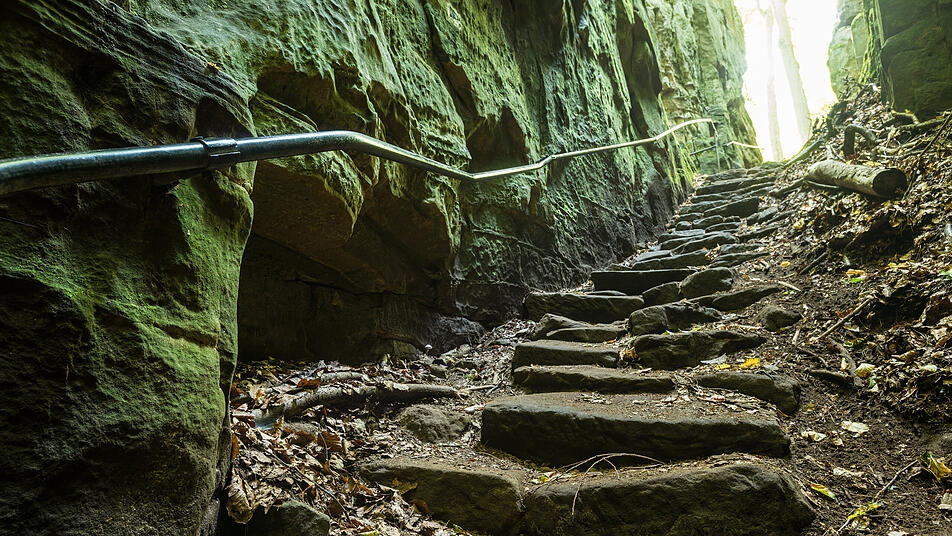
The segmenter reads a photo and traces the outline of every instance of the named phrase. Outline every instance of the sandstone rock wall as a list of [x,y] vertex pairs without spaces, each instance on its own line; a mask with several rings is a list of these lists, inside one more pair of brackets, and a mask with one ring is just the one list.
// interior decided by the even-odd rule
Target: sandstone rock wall
[[828,65],[833,89],[838,98],[843,99],[847,98],[850,90],[864,80],[863,70],[864,60],[869,42],[868,18],[862,0],[840,0],[837,7],[838,19],[829,48],[829,54]]
[[[283,159],[190,177],[145,177],[42,190],[0,199],[0,376],[8,390],[0,416],[0,532],[78,534],[212,533],[232,448],[226,402],[240,343],[242,356],[363,361],[384,354],[412,354],[427,344],[443,349],[515,311],[528,287],[576,283],[591,268],[619,258],[666,220],[688,184],[680,170],[681,152],[669,144],[586,158],[489,185],[465,185],[358,154],[337,153]],[[271,3],[169,0],[25,0],[0,6],[0,126],[0,156],[178,142],[197,135],[238,137],[327,129],[355,129],[452,164],[475,171],[533,161],[547,154],[656,134],[667,126],[658,95],[663,85],[648,15],[642,1],[350,0],[276,0]]]
[[[745,41],[743,23],[732,0],[692,0],[677,2],[662,0],[646,0],[657,46],[663,84],[662,100],[667,113],[673,122],[700,117],[714,117],[723,143],[735,141],[751,145],[757,145],[755,129],[746,109],[743,91],[743,78],[746,71]],[[748,167],[762,163],[762,156],[759,150],[734,146],[724,151],[725,166]],[[700,155],[700,170],[707,172],[716,171],[716,156],[714,150]],[[713,139],[707,136],[698,139],[697,148],[703,148],[713,143]]]
[[[43,190],[0,199],[0,339],[0,380],[5,388],[0,425],[0,534],[112,535],[117,534],[191,534],[213,525],[217,512],[213,494],[225,481],[232,442],[226,402],[237,354],[236,305],[240,259],[252,222],[251,188],[254,165],[242,165],[230,170],[170,183],[167,178],[147,177]],[[229,77],[218,75],[176,41],[110,3],[35,1],[0,5],[0,131],[0,157],[69,150],[179,142],[194,136],[247,136],[254,126],[239,87]]]
[[876,0],[877,17],[882,33],[882,78],[884,93],[890,100],[893,108],[901,111],[907,109],[917,113],[922,118],[929,118],[941,111],[952,107],[952,72],[949,68],[952,63],[952,4],[946,0]]
[[[239,302],[239,325],[243,356],[361,361],[385,354],[411,355],[430,343],[438,351],[477,335],[480,322],[493,322],[517,311],[523,294],[542,280],[558,286],[576,282],[588,269],[621,256],[668,216],[681,188],[668,177],[671,156],[661,147],[584,158],[540,172],[481,186],[466,185],[360,155],[330,154],[260,163],[254,179],[255,222],[242,273]],[[214,63],[243,89],[258,134],[325,129],[354,129],[469,170],[482,170],[527,163],[552,153],[652,135],[666,126],[656,97],[662,86],[642,2],[590,2],[405,1],[347,2],[284,0],[274,6],[243,2],[220,5],[162,0],[135,2],[131,11],[174,37],[197,56]]]
[[[883,95],[895,110],[902,111],[909,110],[919,115],[920,119],[927,119],[946,109],[952,108],[952,72],[948,67],[952,61],[952,3],[945,0],[864,0],[862,10],[850,25],[854,44],[861,46],[863,35],[861,19],[866,21],[867,44],[862,62],[862,80],[878,79],[883,86]],[[858,57],[849,58],[844,52],[846,30],[839,28],[831,48],[830,63],[834,84],[843,71],[832,72],[833,68],[842,64],[847,71],[855,67]],[[853,5],[844,11],[847,15],[856,9]]]

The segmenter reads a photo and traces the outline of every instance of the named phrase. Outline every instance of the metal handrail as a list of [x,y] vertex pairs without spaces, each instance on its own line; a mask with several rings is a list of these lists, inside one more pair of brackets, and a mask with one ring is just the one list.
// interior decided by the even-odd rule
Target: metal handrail
[[0,160],[0,196],[32,189],[91,181],[144,175],[202,171],[229,167],[238,163],[340,150],[361,152],[466,182],[479,183],[537,170],[559,160],[653,143],[687,126],[703,123],[714,125],[713,119],[703,118],[683,122],[653,137],[610,145],[550,155],[532,164],[476,173],[467,172],[360,133],[348,131],[333,131],[235,139],[231,138],[195,139],[188,143],[46,155]]

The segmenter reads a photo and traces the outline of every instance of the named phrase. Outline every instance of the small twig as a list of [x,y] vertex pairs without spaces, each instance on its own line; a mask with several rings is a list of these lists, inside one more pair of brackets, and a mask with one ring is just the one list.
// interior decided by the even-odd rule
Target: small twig
[[824,261],[828,255],[829,251],[825,251],[813,261],[809,264],[799,270],[798,270],[797,274],[800,275],[807,273]]
[[801,292],[803,291],[799,288],[787,282],[779,280],[774,280],[775,283],[788,288],[797,292]]
[[875,297],[870,297],[857,306],[848,314],[844,316],[837,322],[814,340],[815,341],[822,339],[826,337],[862,311],[866,307],[875,301]]
[[460,391],[470,392],[491,389],[497,385],[495,382],[490,384],[486,384],[477,386],[467,387],[460,389]]
[[[898,471],[890,481],[874,495],[870,502],[874,502],[897,480],[900,475],[915,465],[918,462],[913,461]],[[849,524],[852,520],[848,518],[839,528],[835,533],[841,533]]]
[[890,481],[882,488],[875,495],[872,500],[874,501],[878,499],[881,495],[885,493],[888,489],[898,478],[901,474],[907,471],[915,465],[919,461],[915,460],[904,467],[898,471]]

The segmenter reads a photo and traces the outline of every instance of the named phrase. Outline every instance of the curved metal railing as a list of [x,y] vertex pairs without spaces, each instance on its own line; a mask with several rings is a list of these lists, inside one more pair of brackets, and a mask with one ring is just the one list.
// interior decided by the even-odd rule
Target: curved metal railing
[[[231,138],[196,139],[186,143],[133,148],[111,149],[0,160],[0,196],[32,189],[84,182],[145,175],[202,171],[229,167],[237,163],[340,150],[361,152],[466,182],[479,183],[538,170],[556,161],[592,154],[654,143],[687,126],[704,123],[715,124],[711,119],[705,118],[683,122],[653,137],[593,148],[551,155],[531,164],[484,172],[470,173],[360,133],[348,131],[333,131],[235,139]],[[714,138],[717,145],[717,132],[715,127]]]

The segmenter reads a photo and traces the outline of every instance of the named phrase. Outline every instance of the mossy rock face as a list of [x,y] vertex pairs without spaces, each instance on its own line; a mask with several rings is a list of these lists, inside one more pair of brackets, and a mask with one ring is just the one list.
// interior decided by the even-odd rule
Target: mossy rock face
[[[588,157],[485,185],[463,184],[357,154],[331,153],[258,164],[254,191],[255,223],[242,274],[239,316],[243,358],[337,359],[357,363],[387,354],[410,357],[429,344],[439,352],[474,337],[481,326],[516,313],[528,288],[561,288],[583,279],[589,269],[621,257],[669,215],[687,180],[672,144]],[[303,130],[352,129],[473,171],[523,164],[553,153],[649,136],[665,129],[666,121],[658,97],[662,81],[644,2],[615,1],[603,5],[542,1],[511,3],[484,0],[407,2],[392,0],[346,6],[331,1],[285,0],[278,5],[147,0],[132,3],[131,10],[234,78],[250,102],[256,130],[263,135]]]
[[[236,303],[240,258],[251,224],[250,190],[253,166],[243,165],[229,171],[169,181],[146,177],[41,190],[0,199],[0,215],[23,223],[0,222],[0,377],[7,390],[0,416],[0,524],[11,533],[106,534],[197,533],[216,490],[222,487],[231,447],[226,400],[237,352]],[[251,117],[234,83],[182,49],[178,43],[110,4],[22,2],[0,9],[0,31],[5,37],[0,56],[0,126],[0,156],[10,156],[105,147],[179,142],[196,135],[219,136],[249,135]]]
[[921,119],[929,118],[952,106],[952,74],[948,67],[952,61],[952,6],[949,2],[936,0],[877,0],[876,5],[882,30],[882,58],[884,93],[888,96],[893,108],[900,111],[909,110],[919,115]]
[[[489,323],[516,312],[528,288],[563,288],[624,255],[668,219],[690,181],[673,143],[580,159],[485,186],[466,185],[359,154],[337,153],[280,159],[189,177],[141,177],[40,190],[0,199],[0,377],[9,390],[2,414],[0,526],[19,534],[55,526],[60,534],[202,533],[213,526],[231,449],[226,401],[242,335],[242,356],[367,361],[385,354],[412,355],[429,343],[435,352],[464,341]],[[532,162],[548,154],[655,135],[669,124],[660,100],[662,73],[645,1],[580,2],[468,0],[341,2],[334,0],[280,0],[272,3],[172,0],[25,0],[0,8],[0,128],[0,158],[64,151],[182,142],[198,135],[236,137],[331,129],[355,130],[472,171]],[[724,94],[729,111],[743,100]]]

